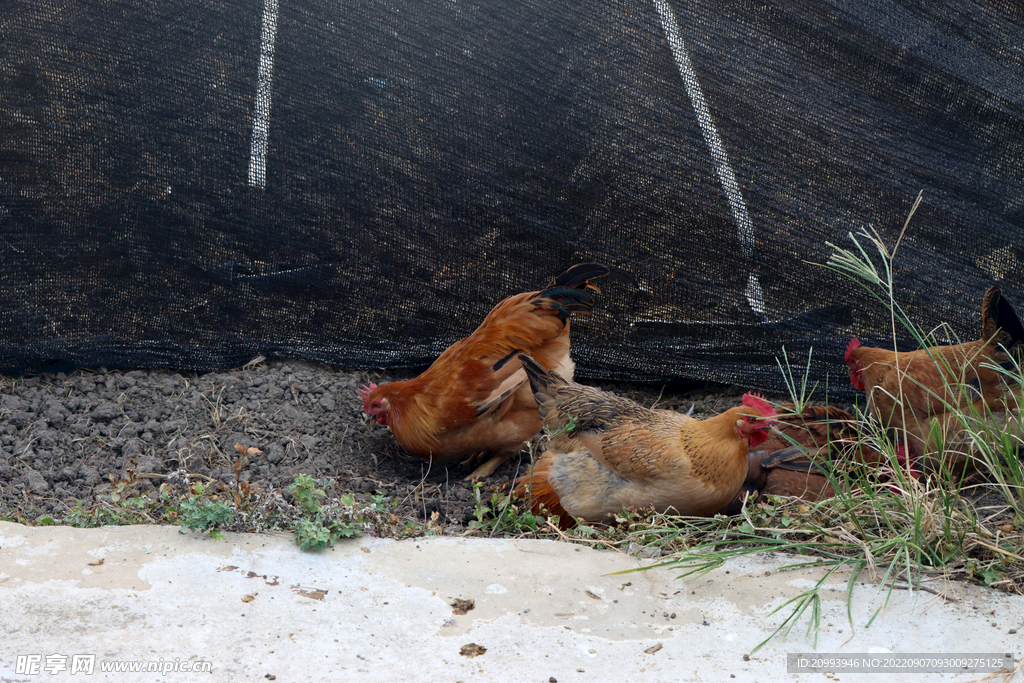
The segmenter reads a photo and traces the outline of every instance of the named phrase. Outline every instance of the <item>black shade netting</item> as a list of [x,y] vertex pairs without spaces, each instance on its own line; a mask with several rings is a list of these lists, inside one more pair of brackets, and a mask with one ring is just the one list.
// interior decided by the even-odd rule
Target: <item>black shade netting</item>
[[1018,307],[1024,306],[1024,10],[1018,2],[836,0],[832,2],[467,0],[157,2],[8,0],[0,28],[0,370],[20,373],[60,361],[83,366],[166,367],[200,371],[239,365],[259,354],[358,367],[416,367],[430,362],[446,345],[470,332],[501,297],[541,287],[574,262],[615,263],[635,275],[636,286],[609,282],[593,315],[574,326],[574,354],[582,377],[645,381],[700,378],[777,391],[782,348],[802,368],[812,347],[811,380],[848,387],[841,353],[851,335],[879,345],[893,338],[889,311],[853,281],[823,267],[835,246],[854,248],[847,234],[873,228],[891,250],[919,191],[923,196],[895,255],[894,289],[897,300],[925,330],[944,322],[962,339],[978,337],[981,294],[995,282]]

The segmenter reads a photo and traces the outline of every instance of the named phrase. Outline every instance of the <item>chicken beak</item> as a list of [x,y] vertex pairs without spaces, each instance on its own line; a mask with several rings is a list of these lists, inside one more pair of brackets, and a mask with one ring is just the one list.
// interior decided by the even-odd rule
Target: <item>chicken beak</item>
[[365,420],[365,425],[368,427],[372,427],[377,424],[377,420],[376,416],[372,415],[366,415]]

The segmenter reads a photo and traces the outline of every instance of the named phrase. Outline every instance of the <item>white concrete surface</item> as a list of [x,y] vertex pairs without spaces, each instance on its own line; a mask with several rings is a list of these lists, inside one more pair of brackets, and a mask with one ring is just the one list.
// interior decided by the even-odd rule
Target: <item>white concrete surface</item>
[[[439,538],[400,542],[362,537],[319,554],[300,551],[286,535],[227,534],[226,541],[181,534],[175,527],[35,528],[0,522],[0,681],[375,681],[656,682],[695,681],[981,680],[981,675],[900,674],[786,674],[786,652],[815,652],[812,641],[805,639],[806,617],[786,639],[775,639],[745,662],[744,657],[786,617],[788,610],[769,616],[771,609],[808,587],[821,570],[773,571],[791,559],[767,556],[737,561],[689,583],[677,579],[670,569],[613,575],[640,565],[633,557],[556,542]],[[870,628],[865,624],[886,599],[874,585],[858,584],[853,600],[853,629],[846,616],[845,579],[841,576],[826,595],[816,652],[1012,653],[1020,659],[1024,620],[1024,598],[964,585],[949,587],[958,602],[945,602],[928,593],[895,592]],[[114,662],[211,663],[212,672],[104,673],[100,666]],[[95,655],[93,674],[71,674],[72,655]],[[463,615],[453,614],[453,598],[474,599],[476,608]],[[487,650],[474,658],[459,653],[469,643]],[[30,673],[31,661],[17,656],[40,655],[38,673]]]

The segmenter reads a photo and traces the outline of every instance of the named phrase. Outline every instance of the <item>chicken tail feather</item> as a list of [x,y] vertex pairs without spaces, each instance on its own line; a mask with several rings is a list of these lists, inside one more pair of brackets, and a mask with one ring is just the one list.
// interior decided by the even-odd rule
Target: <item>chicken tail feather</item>
[[548,288],[559,287],[566,287],[576,289],[590,289],[599,293],[598,287],[589,281],[603,277],[608,277],[612,280],[630,282],[634,282],[633,277],[625,271],[617,267],[598,263],[581,263],[571,267],[558,277],[550,284]]
[[1024,343],[1024,326],[1012,306],[1003,296],[999,287],[995,286],[989,288],[985,295],[982,307],[982,316],[983,336],[986,341],[996,338],[998,342],[1008,349]]
[[798,446],[794,446],[776,451],[763,458],[760,464],[763,469],[779,468],[794,471],[823,473],[821,467],[808,456],[806,449]]
[[542,419],[545,413],[544,406],[554,400],[554,394],[557,387],[569,385],[567,381],[555,372],[549,370],[529,355],[525,353],[520,353],[519,360],[528,377],[535,399],[542,412]]
[[557,311],[564,323],[572,313],[591,314],[596,303],[592,293],[599,293],[601,289],[591,281],[603,277],[609,277],[614,280],[624,280],[632,282],[633,278],[626,272],[616,267],[597,263],[582,263],[571,267],[553,281],[530,302],[535,306]]
[[520,477],[516,480],[515,495],[529,502],[532,512],[537,515],[541,514],[544,509],[551,515],[557,516],[559,528],[563,530],[576,526],[574,518],[566,512],[562,505],[558,494],[548,479],[549,473],[548,463],[542,460],[537,463],[529,474]]
[[536,306],[548,306],[557,310],[563,319],[567,319],[574,312],[590,315],[592,313],[595,303],[594,297],[583,290],[565,287],[552,287],[541,292],[532,303]]

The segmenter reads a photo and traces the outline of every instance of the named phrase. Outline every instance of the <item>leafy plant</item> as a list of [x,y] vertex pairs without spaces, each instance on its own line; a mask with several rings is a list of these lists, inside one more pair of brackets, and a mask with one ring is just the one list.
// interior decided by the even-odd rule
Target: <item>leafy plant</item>
[[813,351],[813,346],[808,351],[807,364],[798,388],[785,346],[782,346],[782,352],[785,363],[784,369],[780,360],[776,357],[777,364],[797,413],[802,412],[811,399],[817,386],[817,382],[808,392],[807,385]]
[[288,490],[292,495],[295,502],[302,511],[308,514],[314,514],[319,511],[320,499],[325,498],[326,494],[324,489],[318,488],[317,483],[310,475],[304,473],[297,476],[291,485],[289,485]]
[[323,504],[320,500],[326,498],[326,491],[318,486],[318,482],[307,474],[300,474],[288,489],[303,515],[294,521],[293,528],[296,541],[303,550],[321,550],[331,546],[340,539],[353,537],[359,535],[363,528],[362,521],[356,517],[354,509],[355,501],[351,494],[341,496],[337,504]]
[[235,520],[235,511],[231,503],[222,499],[215,499],[203,498],[204,489],[200,483],[193,486],[193,495],[182,501],[180,505],[179,518],[183,528],[192,531],[209,532],[212,538],[220,538],[224,537],[215,527],[229,524]]
[[476,519],[469,523],[470,530],[486,532],[491,536],[501,535],[506,536],[515,536],[537,532],[545,523],[546,518],[534,514],[528,502],[517,498],[510,492],[503,494],[497,490],[492,490],[490,497],[486,501],[480,493],[485,484],[478,482],[474,484],[475,507],[474,514]]
[[108,525],[123,525],[152,523],[159,519],[153,514],[159,505],[136,491],[137,481],[132,477],[127,480],[114,483],[111,487],[109,494],[99,496],[95,503],[88,505],[80,499],[66,514],[61,522],[76,527],[96,527]]

